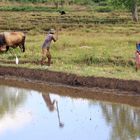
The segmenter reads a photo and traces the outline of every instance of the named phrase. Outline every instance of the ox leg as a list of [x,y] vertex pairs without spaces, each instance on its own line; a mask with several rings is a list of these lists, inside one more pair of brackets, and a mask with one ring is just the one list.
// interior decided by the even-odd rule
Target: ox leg
[[25,52],[25,44],[23,44],[22,47],[22,51]]
[[6,53],[9,49],[9,46],[6,46]]
[[25,36],[23,37],[22,46],[22,51],[25,52]]
[[25,52],[25,47],[22,43],[22,45],[19,45],[19,49],[20,48],[22,52]]
[[22,52],[25,52],[25,47],[22,43],[22,45],[19,45],[19,49],[20,48]]

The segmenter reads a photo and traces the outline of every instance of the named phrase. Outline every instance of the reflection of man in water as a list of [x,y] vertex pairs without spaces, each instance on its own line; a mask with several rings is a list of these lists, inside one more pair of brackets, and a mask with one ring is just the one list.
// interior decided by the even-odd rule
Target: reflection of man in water
[[64,127],[64,124],[61,122],[60,117],[58,105],[58,102],[55,100],[51,101],[50,95],[46,93],[44,95],[42,92],[42,96],[45,101],[45,102],[47,106],[51,112],[55,110],[55,103],[56,105],[56,109],[59,123],[59,127],[62,128]]
[[43,99],[44,99],[47,106],[49,110],[50,112],[51,110],[51,112],[55,110],[55,100],[51,101],[50,95],[46,93],[44,94],[42,94]]

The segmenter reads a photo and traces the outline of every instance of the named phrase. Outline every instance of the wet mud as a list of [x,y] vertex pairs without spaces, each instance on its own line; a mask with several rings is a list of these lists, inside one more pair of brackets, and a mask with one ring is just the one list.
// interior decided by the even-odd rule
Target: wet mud
[[126,80],[111,78],[97,77],[91,76],[87,77],[83,76],[78,76],[74,74],[60,72],[56,72],[47,70],[43,70],[31,69],[16,67],[9,67],[4,66],[0,67],[0,76],[14,76],[18,78],[24,78],[32,80],[39,80],[43,82],[48,82],[61,84],[78,87],[86,87],[91,88],[96,87],[104,89],[116,89],[122,91],[132,91],[137,93],[138,95],[140,92],[140,81],[132,80]]
[[72,74],[57,72],[42,70],[28,69],[24,68],[8,67],[0,67],[0,85],[7,85],[11,86],[24,88],[31,89],[46,93],[46,94],[53,93],[59,94],[63,96],[68,96],[76,98],[80,98],[93,99],[120,103],[127,104],[135,106],[140,106],[140,91],[139,87],[140,83],[139,81],[135,81],[123,80],[107,78],[99,77],[101,78],[95,77],[82,77]]
[[5,76],[7,77],[1,76],[0,77],[0,85],[5,85],[12,86],[20,88],[30,89],[31,90],[35,90],[45,94],[51,94],[49,93],[58,94],[62,96],[68,96],[74,98],[82,98],[96,100],[100,100],[104,101],[113,102],[119,103],[126,104],[134,106],[140,106],[140,95],[135,92],[129,92],[117,90],[109,89],[103,89],[95,87],[94,88],[80,87],[76,87],[59,84],[44,82],[37,80],[31,80],[23,78],[19,78],[11,76]]

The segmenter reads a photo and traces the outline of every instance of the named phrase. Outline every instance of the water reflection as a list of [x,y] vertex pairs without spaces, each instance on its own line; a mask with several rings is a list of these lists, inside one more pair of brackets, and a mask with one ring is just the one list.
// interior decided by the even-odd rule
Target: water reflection
[[2,86],[0,86],[0,118],[1,118],[6,114],[9,112],[12,113],[14,113],[17,107],[21,104],[23,104],[24,101],[25,103],[26,98],[25,91],[24,89],[20,89],[16,88],[16,89],[12,87]]
[[62,128],[64,127],[64,122],[63,124],[60,118],[60,115],[58,105],[58,101],[56,101],[57,113],[59,123],[59,127]]
[[50,94],[48,94],[42,93],[42,96],[49,110],[50,112],[51,110],[51,112],[55,110],[55,102],[57,101],[53,100],[53,102],[50,97]]
[[64,127],[64,123],[61,122],[60,115],[59,111],[58,102],[57,100],[52,100],[54,101],[51,100],[49,92],[48,94],[44,93],[42,93],[42,96],[50,112],[54,111],[55,109],[57,112],[58,119],[59,125],[59,127],[62,128]]
[[87,139],[88,140],[140,140],[140,109],[138,106],[137,108],[130,106],[121,104],[117,104],[108,102],[104,102],[91,99],[81,98],[77,98],[65,96],[61,96],[57,94],[51,93],[39,92],[32,90],[28,90],[20,88],[9,87],[5,86],[0,86],[0,139],[5,140],[13,140],[17,139],[24,140],[29,140],[33,139],[36,140],[40,139],[44,140],[48,139],[57,140],[76,140],[78,139],[83,140]]
[[123,139],[130,140],[136,140],[140,139],[140,108],[133,108],[129,106],[123,105],[119,105],[119,108],[117,104],[112,104],[108,105],[106,104],[100,103],[101,108],[106,121],[109,126],[110,124],[112,128],[111,137],[112,140],[125,140]]
[[26,101],[26,96],[25,92],[29,92],[23,89],[21,89],[10,87],[4,86],[0,86],[0,133],[4,133],[5,131],[11,129],[9,130],[14,130],[20,128],[20,126],[24,125],[24,124],[29,122],[31,118],[30,117],[28,114],[28,112],[24,111],[21,112],[18,110],[22,104]]

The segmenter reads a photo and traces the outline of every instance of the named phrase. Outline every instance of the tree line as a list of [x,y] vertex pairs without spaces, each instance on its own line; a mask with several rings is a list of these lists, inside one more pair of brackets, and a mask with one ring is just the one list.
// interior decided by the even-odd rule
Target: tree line
[[90,4],[91,6],[97,4],[103,3],[111,5],[115,8],[120,9],[125,9],[129,10],[132,14],[132,17],[133,21],[137,22],[138,20],[138,9],[140,2],[140,0],[0,0],[1,1],[5,2],[6,1],[10,1],[25,2],[29,2],[36,3],[34,2],[45,3],[51,3],[55,5],[56,7],[57,8],[60,4],[62,7],[67,4],[68,5],[77,4],[81,4],[86,5]]

